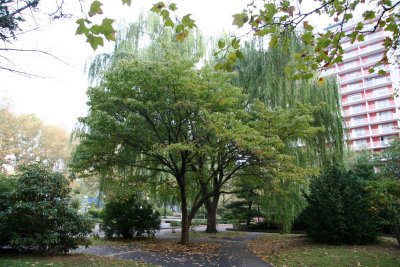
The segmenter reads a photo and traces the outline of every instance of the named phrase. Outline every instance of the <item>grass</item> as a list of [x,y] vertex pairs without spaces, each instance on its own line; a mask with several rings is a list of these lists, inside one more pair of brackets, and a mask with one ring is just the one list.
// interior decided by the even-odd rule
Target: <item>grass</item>
[[103,257],[90,255],[80,254],[71,254],[67,255],[47,256],[46,257],[27,255],[11,255],[13,256],[3,255],[0,259],[0,267],[25,267],[29,266],[42,267],[50,267],[48,266],[57,267],[88,267],[92,266],[107,267],[119,267],[117,266],[126,267],[147,267],[153,265],[149,265],[130,260],[125,260],[108,257]]
[[389,238],[382,238],[378,244],[361,246],[349,246],[345,245],[339,246],[334,246],[318,244],[314,243],[303,235],[290,235],[268,234],[260,238],[249,242],[249,247],[263,260],[277,266],[302,266],[315,267],[319,266],[328,267],[334,267],[341,266],[345,267],[362,266],[385,267],[400,266],[400,248],[395,241],[395,239]]

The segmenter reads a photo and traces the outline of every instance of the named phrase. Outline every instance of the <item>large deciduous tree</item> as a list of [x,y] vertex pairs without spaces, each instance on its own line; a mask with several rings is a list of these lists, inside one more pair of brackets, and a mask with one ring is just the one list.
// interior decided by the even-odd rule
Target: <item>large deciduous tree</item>
[[[229,84],[230,75],[205,69],[197,72],[191,62],[171,60],[167,62],[142,62],[123,59],[117,67],[106,73],[100,85],[88,89],[90,112],[88,116],[81,119],[80,144],[76,150],[72,166],[76,171],[97,172],[118,166],[130,167],[165,173],[174,178],[180,194],[182,221],[181,243],[188,243],[189,226],[197,211],[209,197],[217,197],[223,192],[222,187],[248,166],[258,166],[258,173],[269,179],[273,173],[297,171],[290,156],[282,153],[284,144],[280,139],[280,133],[298,132],[298,136],[311,134],[315,130],[309,127],[310,115],[295,115],[295,112],[273,112],[259,102],[251,104],[241,90]],[[288,120],[300,127],[290,128],[294,124],[284,125]]]

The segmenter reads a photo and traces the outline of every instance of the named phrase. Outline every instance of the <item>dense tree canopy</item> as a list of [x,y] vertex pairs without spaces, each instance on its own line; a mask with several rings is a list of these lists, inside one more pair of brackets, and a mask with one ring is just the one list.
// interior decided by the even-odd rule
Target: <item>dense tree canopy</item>
[[[180,194],[182,217],[182,233],[181,242],[186,244],[188,236],[188,227],[196,212],[203,204],[205,200],[222,192],[222,186],[246,167],[256,165],[260,176],[269,178],[281,173],[298,173],[298,169],[292,161],[292,157],[284,152],[285,144],[281,138],[289,137],[295,140],[306,138],[319,129],[310,127],[311,117],[306,108],[300,107],[293,111],[272,111],[259,102],[250,105],[239,88],[233,87],[230,83],[230,75],[206,69],[197,72],[190,61],[177,61],[172,59],[166,62],[141,62],[134,60],[122,60],[115,69],[107,72],[100,85],[88,89],[90,112],[89,116],[82,118],[81,143],[77,148],[72,166],[76,170],[96,173],[105,169],[123,166],[167,173],[174,178]],[[217,181],[210,191],[204,193],[210,181]]]
[[27,114],[17,115],[11,112],[7,106],[0,108],[0,169],[3,171],[8,168],[15,169],[17,165],[26,163],[41,162],[54,169],[61,171],[65,170],[68,161],[70,157],[71,149],[69,141],[69,135],[67,131],[58,126],[50,125],[46,125],[38,118],[31,114]]
[[[343,0],[345,1],[333,0],[293,1],[262,1],[256,0],[248,3],[241,13],[233,14],[233,24],[240,28],[246,26],[255,36],[268,37],[269,47],[274,48],[279,46],[288,47],[288,38],[294,31],[301,31],[301,39],[303,44],[314,47],[312,50],[303,50],[294,56],[295,61],[292,66],[287,66],[286,71],[295,78],[312,78],[317,70],[323,67],[342,62],[342,56],[344,52],[342,45],[342,40],[348,40],[352,43],[364,40],[366,35],[380,30],[384,30],[392,34],[386,37],[384,42],[385,52],[380,63],[391,61],[392,52],[397,48],[400,33],[400,27],[397,23],[399,16],[398,7],[400,1],[387,0],[383,1]],[[175,3],[168,3],[161,1],[154,4],[151,10],[162,17],[165,26],[174,28],[177,40],[182,41],[189,35],[189,31],[197,26],[189,13],[180,19],[177,18],[175,13],[178,7]],[[112,20],[105,18],[101,24],[97,25],[88,19],[77,20],[78,26],[77,34],[84,34],[94,49],[103,44],[103,38],[113,41],[115,32],[112,26]],[[224,61],[216,65],[217,69],[231,70],[238,59],[242,59],[241,36],[233,36],[229,42],[221,41],[217,43],[221,50],[215,54]],[[313,16],[318,16],[330,19],[332,23],[337,23],[337,27],[322,32],[314,22]],[[351,20],[359,12],[363,21],[355,25],[351,31],[343,31],[343,25]],[[102,2],[94,0],[87,15],[92,16],[102,14]],[[123,4],[131,5],[132,0],[122,0]]]

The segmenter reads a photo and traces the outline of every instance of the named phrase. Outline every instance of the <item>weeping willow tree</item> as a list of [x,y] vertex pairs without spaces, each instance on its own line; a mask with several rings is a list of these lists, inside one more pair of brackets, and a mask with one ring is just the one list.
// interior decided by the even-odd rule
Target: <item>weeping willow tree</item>
[[[313,112],[313,127],[323,127],[325,131],[320,131],[314,138],[293,143],[287,144],[287,149],[290,154],[295,155],[299,166],[320,167],[332,161],[342,161],[344,152],[343,127],[339,107],[339,95],[337,82],[328,79],[322,83],[317,83],[311,80],[293,79],[287,71],[288,67],[291,63],[291,59],[301,55],[297,53],[303,48],[295,35],[289,39],[289,44],[287,49],[280,48],[264,50],[262,40],[257,39],[247,43],[243,51],[244,55],[238,66],[238,76],[236,80],[237,85],[241,86],[251,99],[258,99],[272,109],[292,109],[301,104],[309,105]],[[275,177],[270,184],[264,185],[260,192],[261,197],[258,201],[262,206],[268,220],[280,225],[283,232],[290,231],[292,223],[306,205],[303,195],[308,186],[307,180],[290,177]]]
[[152,13],[145,14],[141,13],[137,21],[121,28],[117,33],[117,37],[111,52],[97,55],[87,64],[88,81],[92,84],[99,82],[104,71],[109,70],[115,67],[121,59],[132,58],[148,61],[164,61],[173,58],[177,58],[189,60],[198,61],[205,55],[204,37],[199,30],[191,31],[184,42],[177,42],[174,32],[168,27],[164,27],[160,17]]

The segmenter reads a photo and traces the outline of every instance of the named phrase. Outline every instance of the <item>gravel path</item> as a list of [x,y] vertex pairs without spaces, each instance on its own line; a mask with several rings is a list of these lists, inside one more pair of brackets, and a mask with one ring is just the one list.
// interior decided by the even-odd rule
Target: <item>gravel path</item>
[[[207,254],[202,255],[172,252],[152,252],[144,251],[132,245],[122,247],[104,246],[106,245],[96,246],[92,246],[87,249],[81,248],[75,252],[114,257],[124,259],[130,259],[167,267],[184,266],[190,267],[207,266],[234,267],[266,267],[271,266],[260,259],[249,250],[246,245],[246,241],[253,239],[259,236],[262,233],[245,233],[244,236],[230,238],[220,238],[204,239],[192,238],[191,241],[196,241],[215,242],[219,244],[219,247],[215,253],[211,255]],[[171,239],[171,241],[178,241],[177,237],[171,237],[166,234],[171,232],[163,230],[155,238],[166,239]]]

